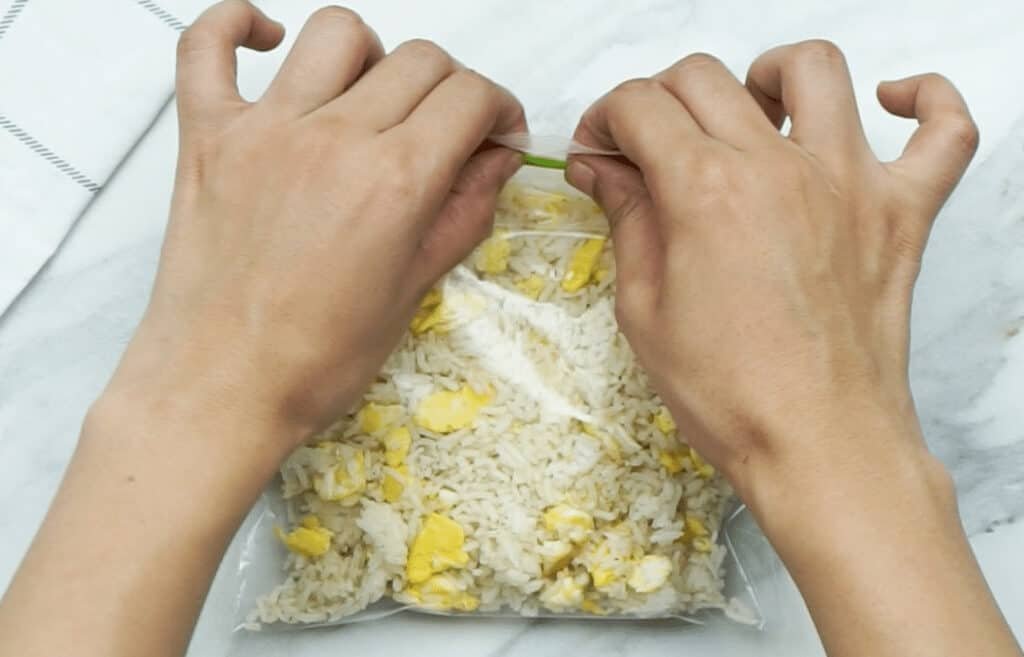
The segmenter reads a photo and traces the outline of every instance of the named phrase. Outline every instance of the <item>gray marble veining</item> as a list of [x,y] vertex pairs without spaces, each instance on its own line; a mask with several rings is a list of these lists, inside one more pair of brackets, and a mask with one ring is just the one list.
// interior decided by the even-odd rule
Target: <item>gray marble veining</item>
[[[436,39],[462,60],[507,85],[522,98],[535,131],[569,134],[583,108],[618,81],[656,71],[692,50],[714,51],[741,77],[755,54],[775,44],[811,37],[831,37],[848,53],[864,124],[877,154],[896,158],[913,124],[886,116],[872,98],[877,80],[940,69],[960,85],[982,129],[983,141],[977,161],[937,222],[914,306],[912,380],[928,441],[957,476],[967,526],[974,532],[1024,513],[1024,120],[1024,89],[1017,63],[1024,61],[1024,4],[1010,0],[991,2],[844,0],[822,4],[805,0],[756,4],[731,0],[659,0],[632,3],[466,0],[438,3],[363,0],[352,3],[390,46],[416,35]],[[73,448],[82,415],[103,386],[144,307],[166,215],[176,145],[173,110],[168,109],[83,218],[55,260],[0,323],[0,582],[7,582],[36,528]],[[772,587],[768,630],[761,634],[719,627],[685,628],[670,623],[534,622],[522,620],[438,620],[407,615],[338,630],[231,636],[237,548],[226,559],[202,616],[191,655],[435,655],[666,655],[670,654],[817,655],[822,653],[798,596],[784,576]],[[1011,557],[1024,547],[1024,533],[1019,522],[975,539],[981,559],[1016,630],[1024,633],[1024,566]],[[240,55],[240,88],[257,97],[283,54]],[[316,0],[269,0],[261,4],[295,34]]]

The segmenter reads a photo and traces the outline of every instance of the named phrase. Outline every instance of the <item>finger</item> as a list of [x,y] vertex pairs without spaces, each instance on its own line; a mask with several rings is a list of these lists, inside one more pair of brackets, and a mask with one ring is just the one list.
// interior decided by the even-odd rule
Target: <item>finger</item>
[[298,115],[309,113],[337,97],[355,81],[363,72],[384,56],[383,47],[377,35],[355,12],[341,7],[329,6],[318,10],[308,19],[286,59],[264,97],[269,102]]
[[655,170],[657,166],[684,155],[684,149],[709,140],[683,105],[659,81],[652,79],[636,79],[621,84],[598,101],[585,112],[574,134],[574,139],[585,145],[604,149],[619,150],[645,173]]
[[405,135],[423,155],[421,162],[429,171],[442,173],[436,178],[443,180],[453,178],[489,135],[522,132],[527,128],[522,105],[511,93],[478,73],[463,68],[446,78],[427,95],[402,124],[393,129]]
[[880,84],[877,93],[881,105],[889,112],[898,116],[918,119],[919,126],[908,142],[900,158],[891,165],[933,185],[942,203],[961,177],[976,152],[979,141],[979,132],[962,97],[955,87],[943,76],[932,73]]
[[706,54],[698,53],[685,58],[655,76],[674,95],[682,102],[701,128],[709,135],[736,147],[750,146],[778,138],[777,131],[767,119],[751,95],[718,59]]
[[628,164],[602,156],[573,156],[567,169],[566,178],[575,187],[595,200],[609,220],[616,264],[617,295],[620,308],[651,307],[657,295],[663,252],[662,239],[654,213],[652,201],[640,171]]
[[519,153],[503,148],[495,148],[480,152],[468,161],[456,180],[436,219],[423,236],[415,275],[425,289],[467,257],[470,253],[491,231],[498,191],[522,164]]
[[405,120],[417,105],[443,80],[460,68],[455,60],[446,52],[434,43],[423,40],[414,40],[402,44],[361,77],[346,93],[323,108],[323,111],[338,113],[381,131],[391,128]]
[[786,111],[782,104],[781,100],[776,99],[768,96],[748,79],[746,83],[746,88],[751,97],[759,106],[767,120],[773,125],[776,130],[781,130],[787,116]]
[[813,40],[769,50],[754,61],[749,70],[746,84],[755,98],[759,98],[767,116],[775,125],[781,125],[781,119],[788,114],[793,122],[789,137],[817,157],[826,158],[832,155],[845,159],[853,151],[867,149],[848,68],[842,52],[829,41]]
[[265,16],[259,9],[242,0],[225,0],[205,11],[182,35],[178,43],[176,82],[177,101],[180,115],[189,118],[204,115],[216,116],[225,105],[243,102],[238,92],[236,81],[236,62],[235,49],[240,46],[258,50],[270,50],[280,42],[284,34],[283,26]]

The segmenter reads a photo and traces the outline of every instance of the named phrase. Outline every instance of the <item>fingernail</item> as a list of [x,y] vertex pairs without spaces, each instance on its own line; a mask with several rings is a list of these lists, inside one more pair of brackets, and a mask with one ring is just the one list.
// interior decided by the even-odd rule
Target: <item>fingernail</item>
[[574,159],[568,163],[565,176],[568,183],[587,195],[592,195],[596,175],[593,169],[585,163]]

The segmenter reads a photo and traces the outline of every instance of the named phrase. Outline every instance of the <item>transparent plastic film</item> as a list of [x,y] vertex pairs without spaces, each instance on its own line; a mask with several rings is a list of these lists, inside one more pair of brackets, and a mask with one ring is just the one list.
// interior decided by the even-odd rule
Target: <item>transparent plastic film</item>
[[615,150],[606,150],[590,147],[565,137],[552,135],[538,135],[527,133],[510,133],[502,135],[491,136],[488,140],[494,143],[521,152],[523,156],[523,164],[530,166],[551,169],[566,169],[568,156],[575,154],[615,156],[621,154]]
[[401,343],[354,411],[294,453],[247,522],[239,571],[238,627],[248,629],[319,626],[371,620],[402,611],[449,615],[613,618],[677,618],[699,623],[727,620],[760,628],[765,619],[755,582],[769,578],[778,563],[719,473],[685,442],[617,327],[614,316],[615,269],[604,219],[595,204],[567,187],[558,171],[525,168],[501,191],[493,234],[425,296]]

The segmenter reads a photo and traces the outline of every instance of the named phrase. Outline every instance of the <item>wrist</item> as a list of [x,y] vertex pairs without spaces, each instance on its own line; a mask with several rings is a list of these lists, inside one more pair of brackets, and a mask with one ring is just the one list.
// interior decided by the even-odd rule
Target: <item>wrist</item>
[[822,556],[820,552],[839,548],[840,544],[859,545],[885,528],[924,526],[942,527],[960,532],[954,484],[947,470],[926,448],[915,418],[898,412],[860,416],[856,421],[836,417],[825,426],[808,423],[805,431],[791,430],[784,446],[739,478],[743,483],[736,488],[786,563],[806,557],[811,564]]
[[258,398],[237,394],[204,376],[179,378],[166,372],[142,381],[127,381],[116,376],[90,408],[83,425],[82,440],[85,447],[97,446],[126,459],[131,455],[144,458],[148,455],[178,469],[184,479],[206,472],[227,482],[239,475],[247,481],[242,489],[255,495],[274,474],[279,464],[302,438],[302,429]]
[[108,386],[94,405],[94,415],[131,416],[141,423],[166,422],[175,425],[191,424],[204,433],[210,449],[223,447],[229,450],[256,448],[272,460],[279,461],[320,427],[306,414],[296,411],[303,386],[293,384],[294,374],[268,355],[260,356],[239,346],[249,343],[243,338],[234,340],[208,339],[209,331],[198,327],[167,329],[165,323],[146,317],[128,346]]

